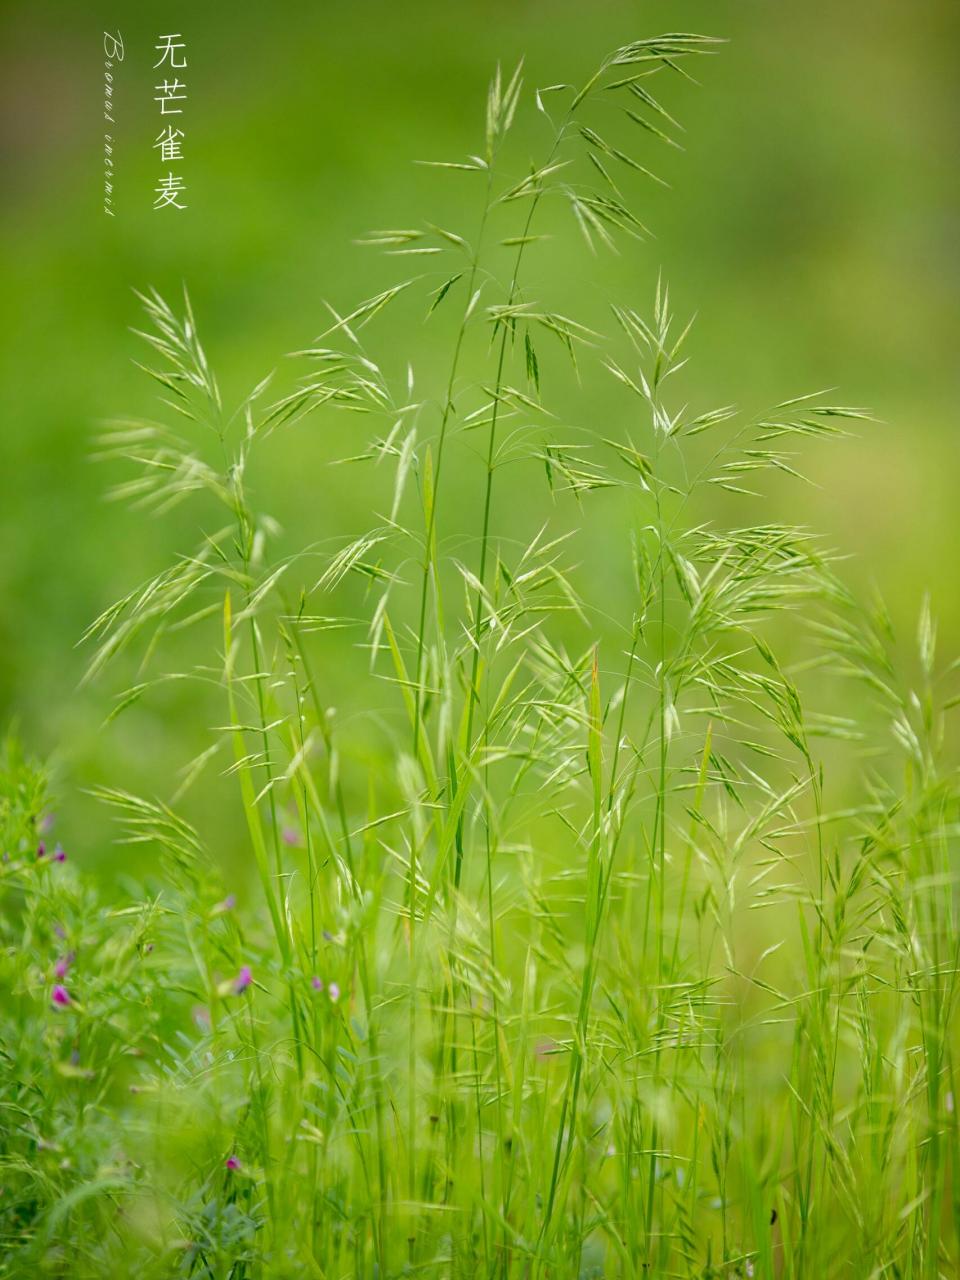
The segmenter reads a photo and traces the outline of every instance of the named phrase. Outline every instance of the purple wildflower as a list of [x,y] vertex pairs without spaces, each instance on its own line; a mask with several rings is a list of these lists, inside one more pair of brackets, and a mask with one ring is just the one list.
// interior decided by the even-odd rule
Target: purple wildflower
[[297,830],[289,826],[283,828],[282,835],[283,842],[288,846],[293,847],[297,846],[300,842],[300,836]]
[[54,825],[54,816],[51,812],[47,812],[38,819],[38,830],[42,835],[50,832]]
[[55,974],[57,978],[63,979],[72,965],[75,959],[75,952],[69,952],[58,959],[55,966]]
[[225,1160],[225,1166],[228,1170],[235,1171],[241,1169],[241,1164],[239,1160],[236,1156],[232,1155]]
[[331,982],[328,987],[328,995],[331,1002],[336,1003],[340,997],[340,990],[339,985],[335,982]]
[[54,860],[59,863],[66,862],[67,856],[61,845],[58,843],[55,848],[53,856]]
[[233,990],[235,994],[242,994],[252,983],[252,973],[249,966],[245,965],[241,968],[233,984]]
[[53,1004],[60,1007],[66,1007],[72,1004],[72,1000],[65,986],[61,984],[57,984],[52,987],[51,998]]
[[46,847],[45,842],[41,840],[38,844],[37,849],[36,856],[38,860],[43,859],[46,853]]
[[311,980],[311,984],[315,991],[321,992],[324,988],[323,980],[318,976],[314,975]]

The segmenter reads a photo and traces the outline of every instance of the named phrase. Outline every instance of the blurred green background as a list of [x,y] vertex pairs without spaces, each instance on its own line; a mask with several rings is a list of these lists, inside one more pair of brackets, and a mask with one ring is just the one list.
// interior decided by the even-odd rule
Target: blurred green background
[[[130,363],[143,355],[128,328],[141,322],[131,288],[190,289],[204,341],[228,398],[239,398],[289,350],[304,346],[325,324],[324,298],[345,309],[404,273],[352,242],[368,229],[434,220],[470,235],[476,222],[476,192],[413,161],[460,158],[481,146],[485,89],[494,65],[526,58],[526,86],[584,79],[612,46],[665,30],[701,31],[729,38],[720,55],[697,64],[700,89],[677,82],[666,96],[686,128],[684,152],[643,148],[671,189],[643,189],[639,211],[656,238],[594,261],[572,235],[568,258],[551,259],[567,309],[596,316],[606,288],[642,309],[662,268],[680,314],[698,313],[685,392],[698,401],[758,408],[789,396],[835,386],[835,401],[871,405],[881,421],[836,447],[809,450],[803,460],[817,487],[789,490],[789,509],[766,514],[814,526],[850,555],[850,580],[882,588],[894,619],[911,629],[925,587],[930,587],[945,649],[960,650],[957,507],[960,278],[958,173],[960,8],[953,0],[772,3],[768,0],[673,0],[669,3],[408,3],[51,5],[32,1],[4,6],[2,52],[3,420],[0,451],[0,721],[16,720],[31,750],[55,757],[65,795],[63,835],[112,868],[105,818],[78,790],[101,781],[169,796],[177,768],[202,747],[217,711],[186,691],[173,691],[101,730],[116,683],[78,690],[86,654],[75,646],[84,628],[106,605],[195,541],[190,511],[151,521],[103,500],[110,470],[90,460],[97,423],[113,415],[156,413],[152,386]],[[301,427],[276,442],[260,493],[294,545],[366,527],[372,501],[367,482],[327,465],[337,451],[319,430]],[[155,212],[150,205],[157,174],[154,41],[167,30],[187,40],[184,180],[188,210]],[[127,54],[116,75],[116,217],[102,213],[102,30],[121,30]],[[450,345],[441,327],[416,333],[422,377],[439,379]],[[409,317],[378,328],[380,348],[403,357]],[[600,515],[589,530],[599,555],[617,529]],[[216,789],[195,800],[215,828],[223,798]],[[536,149],[536,112],[522,126]]]

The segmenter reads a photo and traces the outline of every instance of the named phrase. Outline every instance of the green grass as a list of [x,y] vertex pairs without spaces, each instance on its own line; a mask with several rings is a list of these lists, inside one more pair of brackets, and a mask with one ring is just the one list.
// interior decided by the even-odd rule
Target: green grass
[[[209,742],[178,779],[156,779],[166,803],[100,787],[124,838],[159,859],[150,883],[94,891],[42,833],[50,806],[43,774],[10,742],[2,775],[2,1275],[561,1277],[940,1277],[956,1273],[960,1237],[954,1080],[958,783],[946,729],[957,664],[937,665],[933,622],[923,606],[915,644],[896,638],[880,603],[863,604],[844,586],[840,562],[808,531],[762,517],[766,476],[801,477],[802,450],[870,418],[821,394],[793,397],[756,416],[686,404],[682,386],[691,326],[674,318],[663,283],[649,308],[613,297],[603,329],[561,312],[529,268],[556,235],[582,236],[586,261],[646,233],[634,209],[678,127],[669,107],[670,82],[718,49],[707,37],[669,35],[620,47],[580,86],[530,92],[521,70],[493,77],[478,154],[454,159],[442,177],[476,187],[475,225],[456,232],[429,224],[364,237],[386,253],[384,289],[365,302],[336,309],[297,359],[302,376],[279,374],[227,409],[189,309],[145,294],[146,332],[162,407],[158,421],[120,420],[104,431],[100,453],[133,468],[115,491],[145,513],[191,504],[196,542],[99,617],[88,632],[90,680],[125,679],[107,720],[185,680],[217,708]],[[343,441],[342,415],[352,447],[337,469],[302,480],[317,493],[317,542],[293,549],[255,499],[274,433],[309,430]],[[233,786],[247,836],[227,885],[207,849],[215,835],[176,812],[221,778]],[[324,522],[325,488],[370,484],[370,526],[342,532]],[[601,502],[622,513],[622,539],[595,562],[578,554],[579,535]],[[417,337],[424,322],[449,335],[449,365],[438,386],[420,386]],[[409,349],[379,351],[376,318],[388,307],[408,317]],[[516,112],[538,113],[544,145],[533,159],[510,148]],[[621,397],[617,418],[596,421],[590,388],[612,379]],[[343,688],[330,653],[346,636],[364,660]],[[204,663],[177,667],[188,632],[203,636]],[[475,495],[468,510],[451,497],[451,472]],[[497,532],[503,503],[511,503],[511,538]]]

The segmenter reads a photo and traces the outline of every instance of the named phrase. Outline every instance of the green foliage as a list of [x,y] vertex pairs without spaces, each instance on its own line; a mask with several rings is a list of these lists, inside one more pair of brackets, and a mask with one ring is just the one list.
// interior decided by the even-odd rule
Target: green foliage
[[[679,391],[691,325],[678,326],[662,284],[650,315],[612,299],[608,333],[569,318],[526,283],[543,205],[557,204],[597,253],[643,231],[628,188],[653,176],[635,153],[676,139],[663,94],[716,41],[675,33],[617,48],[583,85],[526,91],[520,68],[490,85],[482,153],[439,165],[479,188],[475,234],[425,227],[373,233],[371,246],[430,266],[332,317],[298,359],[307,372],[275,396],[267,376],[231,411],[211,370],[190,309],[143,297],[165,422],[118,421],[101,446],[136,467],[117,495],[155,513],[187,501],[196,513],[196,543],[92,624],[90,678],[134,666],[114,716],[175,678],[217,695],[221,719],[181,785],[202,789],[217,763],[236,786],[258,901],[241,909],[216,881],[203,839],[168,803],[101,788],[125,839],[159,855],[154,883],[99,906],[67,865],[35,856],[44,782],[10,747],[4,778],[4,1199],[5,1274],[205,1276],[792,1276],[948,1274],[958,1261],[953,1090],[958,786],[945,731],[955,667],[937,668],[933,620],[924,605],[915,660],[902,654],[880,610],[865,610],[843,585],[833,557],[802,527],[745,519],[770,472],[799,479],[802,445],[869,416],[811,395],[756,415],[686,406]],[[332,543],[319,511],[317,544],[278,555],[279,525],[256,506],[253,476],[277,430],[316,429],[346,412],[366,435],[344,464],[392,471],[389,511]],[[414,329],[401,361],[374,343],[380,313],[398,307],[449,329],[450,361],[440,386],[421,391]],[[370,656],[354,717],[338,719],[323,646],[331,631],[351,634]],[[578,561],[578,537],[594,502],[620,502],[625,534],[605,564]],[[507,467],[526,477],[528,536],[499,536],[496,505]],[[467,468],[478,500],[472,536],[451,538],[450,468]],[[511,123],[524,107],[543,115],[544,154],[520,163],[511,151]],[[186,628],[205,637],[204,664],[176,671],[163,658]],[[589,387],[612,377],[623,400],[616,421],[591,421]],[[719,489],[729,520],[704,523],[702,496]],[[847,685],[856,717],[821,711]],[[468,355],[487,361],[481,378],[467,377]]]

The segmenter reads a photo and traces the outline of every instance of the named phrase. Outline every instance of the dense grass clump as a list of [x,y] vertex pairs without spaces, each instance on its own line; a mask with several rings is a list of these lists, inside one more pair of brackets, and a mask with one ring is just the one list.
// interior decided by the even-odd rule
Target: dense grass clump
[[[213,735],[164,803],[102,788],[125,837],[161,857],[148,888],[98,899],[47,838],[45,780],[10,745],[3,773],[3,1144],[0,1212],[5,1275],[232,1277],[936,1277],[956,1274],[960,1231],[955,1084],[957,774],[944,736],[954,668],[936,665],[933,621],[924,606],[916,645],[901,646],[879,605],[865,607],[844,587],[832,555],[805,529],[754,517],[768,472],[800,478],[798,453],[867,414],[815,395],[792,398],[759,415],[685,405],[679,392],[690,325],[676,323],[664,285],[647,308],[613,297],[605,325],[569,317],[529,282],[531,262],[568,228],[598,254],[644,233],[631,188],[656,178],[638,154],[677,140],[663,91],[715,42],[676,33],[618,48],[584,84],[525,92],[521,70],[491,83],[481,154],[440,166],[477,188],[477,225],[466,234],[429,224],[365,237],[414,272],[330,319],[299,359],[304,376],[278,396],[266,377],[236,408],[226,409],[189,308],[143,297],[164,420],[113,423],[101,451],[136,464],[117,492],[149,512],[193,503],[196,544],[105,612],[90,629],[90,678],[138,664],[110,717],[186,678],[215,706]],[[362,436],[342,470],[317,477],[318,543],[287,550],[279,526],[256,506],[252,478],[277,430],[329,430],[342,413]],[[218,771],[233,785],[247,834],[225,885],[209,851],[219,835],[178,815]],[[324,487],[343,476],[371,485],[371,527],[339,536],[323,522]],[[415,325],[424,319],[449,331],[449,359],[438,384],[421,389]],[[580,555],[579,535],[598,502],[618,504],[624,536],[601,557]],[[387,307],[410,309],[409,350],[379,352],[376,319]],[[515,114],[537,112],[546,141],[532,164],[511,150]],[[203,661],[178,670],[184,633],[203,637]],[[613,385],[618,409],[597,421],[593,386]],[[497,526],[503,501],[514,506],[508,537]],[[343,661],[344,637],[365,663]],[[246,867],[258,886],[243,903]]]

